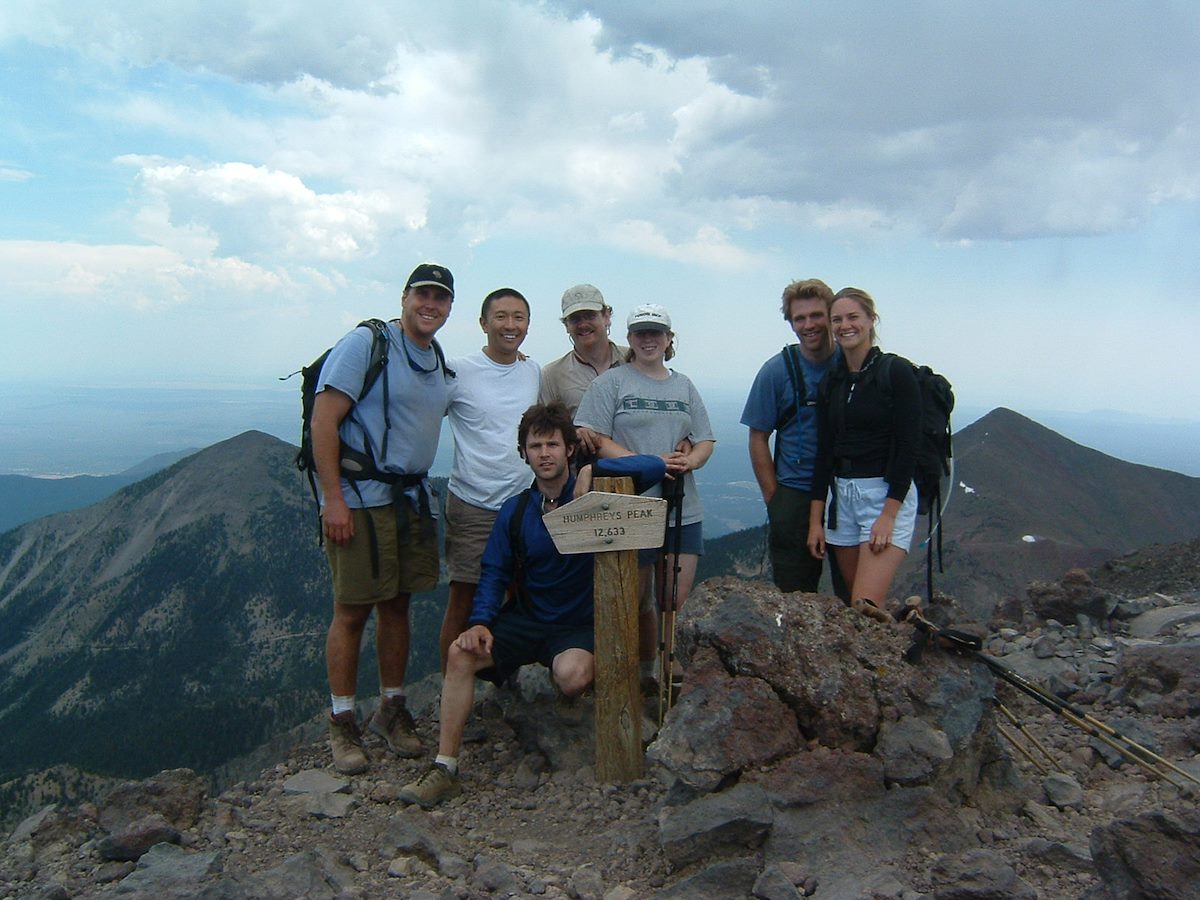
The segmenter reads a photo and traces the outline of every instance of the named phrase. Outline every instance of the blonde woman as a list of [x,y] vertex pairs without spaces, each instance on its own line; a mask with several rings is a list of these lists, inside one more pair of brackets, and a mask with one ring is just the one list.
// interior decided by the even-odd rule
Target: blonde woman
[[911,543],[918,499],[913,483],[920,432],[921,396],[911,364],[878,348],[875,327],[879,319],[872,296],[858,288],[845,288],[834,295],[828,311],[833,336],[841,350],[841,358],[822,384],[818,399],[818,452],[811,505],[808,547],[813,556],[822,560],[829,545],[849,588],[853,607],[881,621],[892,621],[884,609],[892,580]]

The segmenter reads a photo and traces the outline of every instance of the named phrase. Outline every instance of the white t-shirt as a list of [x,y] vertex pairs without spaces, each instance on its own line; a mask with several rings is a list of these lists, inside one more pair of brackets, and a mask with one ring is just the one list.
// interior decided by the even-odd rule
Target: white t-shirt
[[449,490],[466,502],[485,509],[498,510],[504,501],[530,485],[533,475],[517,451],[517,431],[522,414],[537,401],[541,366],[530,358],[509,364],[496,363],[482,351],[447,363],[457,376],[453,381],[447,414],[454,439],[454,450]]

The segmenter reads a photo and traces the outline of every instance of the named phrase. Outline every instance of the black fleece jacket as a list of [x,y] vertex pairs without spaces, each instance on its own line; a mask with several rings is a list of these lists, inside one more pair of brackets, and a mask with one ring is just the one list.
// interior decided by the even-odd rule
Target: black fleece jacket
[[[813,486],[813,498],[824,498],[833,477],[884,477],[889,487],[888,497],[903,502],[914,477],[920,434],[921,403],[920,390],[911,364],[902,357],[882,353],[877,347],[871,349],[860,372],[850,373],[842,356],[822,383],[818,395],[818,447]],[[886,375],[891,385],[883,382]]]

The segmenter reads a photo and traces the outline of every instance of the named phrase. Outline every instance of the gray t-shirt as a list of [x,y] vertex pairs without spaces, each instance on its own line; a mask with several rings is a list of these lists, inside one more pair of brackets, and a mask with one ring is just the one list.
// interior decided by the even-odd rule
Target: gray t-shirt
[[[715,439],[706,409],[695,387],[687,377],[672,370],[668,378],[661,381],[650,377],[632,365],[624,365],[605,372],[594,380],[584,394],[575,417],[575,423],[611,437],[615,442],[635,453],[663,455],[673,451],[681,439],[686,438],[693,443]],[[703,510],[693,472],[687,472],[684,481],[683,525],[703,521]],[[646,492],[646,496],[661,496],[661,488],[657,486]]]
[[[447,409],[450,384],[431,347],[423,349],[410,340],[403,341],[399,324],[388,322],[389,360],[384,372],[364,397],[356,402],[339,427],[340,438],[351,448],[361,451],[369,444],[377,465],[382,471],[400,474],[423,474],[432,466],[437,449],[442,419]],[[353,399],[358,398],[370,360],[372,334],[368,328],[358,327],[346,335],[334,346],[322,368],[317,390],[333,387]],[[382,506],[392,502],[391,486],[380,482],[364,480],[357,482],[358,492],[343,478],[342,489],[347,505],[352,508]],[[383,456],[384,421],[383,378],[388,379],[390,429],[387,444],[387,456]]]

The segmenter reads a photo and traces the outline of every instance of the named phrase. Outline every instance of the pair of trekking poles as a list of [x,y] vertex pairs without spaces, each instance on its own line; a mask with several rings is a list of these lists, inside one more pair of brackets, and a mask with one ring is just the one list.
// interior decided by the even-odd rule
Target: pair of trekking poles
[[674,703],[674,678],[676,614],[678,609],[679,578],[681,570],[679,558],[682,538],[682,511],[684,495],[684,477],[682,473],[671,480],[663,482],[662,495],[668,503],[663,548],[660,554],[659,569],[657,574],[659,653],[658,708],[657,725],[661,728],[666,713]]
[[[941,628],[923,616],[920,608],[909,608],[904,619],[918,630],[918,637],[904,657],[910,662],[917,662],[926,644],[935,643],[945,648],[965,654],[984,663],[995,675],[1044,706],[1059,714],[1067,721],[1114,750],[1149,773],[1183,790],[1195,792],[1195,788],[1172,779],[1172,773],[1200,787],[1200,779],[1077,706],[1059,697],[1043,687],[1029,680],[982,650],[982,642],[977,636],[952,629]],[[1028,731],[1015,715],[996,698],[995,703],[1004,716],[1048,759],[1055,769],[1059,768],[1047,750]],[[1044,774],[1048,774],[1045,767],[1001,728],[1001,734]]]

